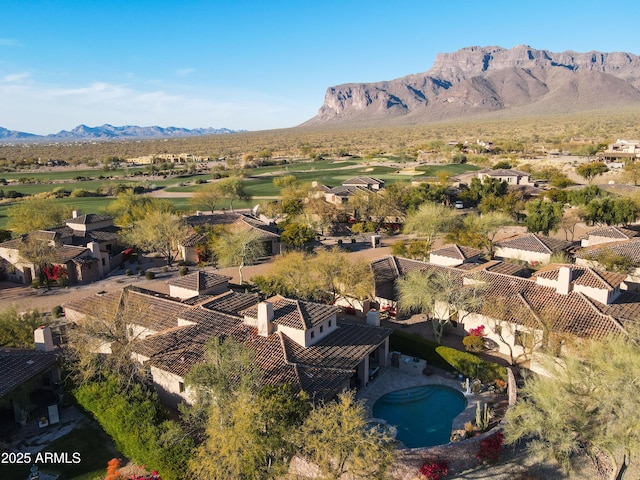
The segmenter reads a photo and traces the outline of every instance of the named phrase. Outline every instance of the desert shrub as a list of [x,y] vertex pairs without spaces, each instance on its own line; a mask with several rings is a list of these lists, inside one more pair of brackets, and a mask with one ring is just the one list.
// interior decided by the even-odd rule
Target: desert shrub
[[451,366],[457,371],[467,377],[474,378],[477,376],[482,383],[489,383],[497,379],[506,380],[506,369],[494,363],[485,361],[470,353],[461,351],[450,347],[442,346],[438,346],[435,351]]
[[497,463],[503,448],[504,438],[501,432],[498,432],[480,441],[478,451],[476,457],[481,464]]
[[53,307],[51,312],[53,317],[55,318],[59,318],[61,315],[62,317],[63,309],[60,305],[58,305]]
[[130,383],[128,387],[123,387],[120,381],[108,376],[99,381],[82,385],[73,392],[76,399],[83,408],[90,412],[115,443],[120,452],[137,463],[146,465],[159,471],[163,479],[182,479],[193,450],[193,441],[185,434],[177,423],[167,419],[167,415],[158,400],[156,394],[135,383]]
[[169,269],[168,268],[167,266],[163,266],[161,270],[163,274],[164,273],[167,273]]
[[428,480],[437,480],[441,479],[445,477],[449,474],[449,467],[447,462],[442,460],[435,459],[433,460],[426,460],[418,472]]
[[145,274],[145,278],[148,280],[152,280],[155,279],[156,273],[152,271],[147,271]]
[[178,274],[181,276],[183,276],[187,274],[189,270],[188,267],[184,266],[180,266],[178,270]]
[[131,269],[126,269],[125,274],[125,275],[129,276],[133,274],[131,273],[133,273]]
[[40,288],[41,284],[40,280],[38,279],[33,279],[31,284],[32,288],[36,289]]
[[464,345],[466,350],[470,352],[481,352],[484,343],[482,337],[473,335],[470,335],[463,338],[462,341]]

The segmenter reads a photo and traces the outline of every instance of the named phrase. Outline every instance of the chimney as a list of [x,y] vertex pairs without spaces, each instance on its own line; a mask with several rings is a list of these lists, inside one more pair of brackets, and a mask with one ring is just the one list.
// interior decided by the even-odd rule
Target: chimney
[[258,304],[258,322],[257,320],[258,335],[265,337],[267,337],[273,333],[274,329],[273,321],[274,317],[273,304],[265,301]]
[[34,336],[35,350],[40,351],[49,352],[54,350],[54,348],[51,331],[49,327],[45,326],[41,326],[34,330]]
[[77,218],[79,215],[79,211],[77,210],[73,210],[72,213],[72,218]]
[[366,324],[372,326],[380,326],[380,316],[379,311],[375,310],[377,309],[372,309],[367,312]]
[[558,294],[567,295],[571,291],[572,269],[572,265],[562,265],[558,271],[558,278],[556,286],[556,290]]

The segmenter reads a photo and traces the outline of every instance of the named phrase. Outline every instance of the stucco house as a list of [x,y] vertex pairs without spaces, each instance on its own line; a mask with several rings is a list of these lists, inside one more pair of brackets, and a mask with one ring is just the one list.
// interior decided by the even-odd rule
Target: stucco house
[[457,266],[466,263],[473,263],[478,261],[479,256],[483,254],[482,250],[470,247],[457,245],[458,244],[449,244],[437,249],[435,249],[430,252],[429,261],[432,264],[444,266]]
[[586,247],[598,245],[606,243],[627,241],[640,235],[639,231],[632,230],[627,228],[615,226],[605,226],[607,227],[597,228],[588,232],[587,237],[581,240],[581,246]]
[[31,400],[35,395],[40,401],[51,397],[51,401],[55,401],[54,392],[55,384],[60,382],[60,372],[58,359],[49,327],[40,327],[34,331],[34,349],[0,347],[0,369],[3,373],[0,377],[0,408],[7,408],[13,411],[14,421],[23,423],[27,420],[29,412],[33,406]]
[[198,252],[198,247],[207,240],[205,235],[196,231],[197,227],[204,228],[202,227],[225,226],[230,232],[238,232],[251,230],[257,233],[260,240],[263,243],[265,251],[268,256],[279,254],[281,245],[280,237],[274,225],[268,224],[253,215],[239,213],[225,212],[227,213],[203,214],[199,214],[185,217],[185,223],[193,229],[191,234],[180,244],[179,248],[182,257],[185,262],[195,264],[200,262],[200,258]]
[[39,231],[19,237],[0,243],[0,257],[6,261],[5,274],[9,281],[25,284],[29,284],[34,280],[39,278],[42,273],[37,265],[23,258],[20,253],[23,244],[31,239],[36,241],[45,242],[54,246],[54,257],[51,265],[65,267],[69,284],[86,283],[100,279],[99,259],[94,257],[90,249],[83,247],[58,243],[57,233],[45,231]]
[[113,217],[100,214],[92,214],[80,215],[78,211],[73,211],[73,217],[65,221],[65,226],[36,231],[29,234],[0,244],[0,258],[4,258],[8,263],[8,276],[11,281],[28,284],[40,274],[34,265],[21,259],[19,253],[20,244],[29,237],[38,239],[56,247],[56,265],[64,265],[68,272],[70,284],[91,282],[103,277],[113,270],[120,267],[123,262],[122,251],[125,247],[119,236],[120,228],[113,225]]
[[379,179],[365,176],[357,176],[342,182],[342,186],[347,187],[362,187],[371,190],[379,190],[383,188],[385,184],[384,180]]
[[529,173],[513,169],[483,169],[476,172],[478,178],[483,182],[485,178],[493,178],[506,183],[510,186],[517,185],[534,186],[534,182],[531,181]]
[[634,161],[640,159],[640,140],[627,140],[619,139],[614,143],[608,145],[607,149],[603,152],[599,152],[595,155],[599,161],[604,161],[604,163]]
[[603,257],[607,257],[628,263],[625,282],[629,290],[640,291],[640,237],[632,237],[630,240],[614,241],[606,243],[599,243],[595,245],[584,248],[574,254],[576,264],[578,265],[591,267],[599,270],[603,270],[603,265],[598,261]]
[[217,274],[211,272],[197,271],[190,274],[171,279],[166,282],[169,286],[169,296],[184,300],[204,295],[218,294],[228,290],[228,285],[230,277]]
[[624,334],[625,326],[636,322],[637,314],[640,309],[640,295],[624,289],[624,275],[607,272],[597,272],[592,269],[569,265],[552,265],[538,272],[536,276],[528,279],[484,270],[471,272],[452,267],[445,267],[397,257],[388,257],[372,263],[376,285],[376,295],[389,302],[396,302],[394,286],[396,280],[413,270],[434,270],[452,275],[460,288],[476,288],[483,301],[472,311],[460,311],[449,329],[449,333],[464,337],[471,329],[485,326],[486,342],[502,355],[515,359],[524,366],[541,373],[545,373],[538,361],[540,354],[556,354],[570,342],[578,342],[582,339],[599,338],[614,333]]
[[494,257],[498,259],[512,259],[525,261],[531,265],[536,265],[550,262],[551,256],[555,253],[565,251],[572,245],[571,242],[566,241],[532,233],[518,235],[495,243]]
[[[373,368],[388,365],[389,357],[388,337],[392,331],[381,327],[340,323],[337,317],[338,307],[275,296],[257,305],[257,297],[248,298],[225,292],[216,297],[202,296],[197,304],[190,299],[183,302],[151,291],[128,288],[64,304],[67,319],[78,322],[85,321],[97,312],[141,312],[128,316],[128,328],[134,340],[133,347],[134,357],[146,367],[162,400],[172,406],[193,399],[183,379],[192,366],[204,360],[205,346],[214,337],[223,339],[230,336],[245,343],[256,352],[256,361],[265,374],[265,381],[270,384],[289,382],[295,389],[304,390],[315,400],[328,400],[347,387],[367,385]],[[103,353],[109,353],[109,348],[104,348]],[[247,308],[249,300],[254,303]]]

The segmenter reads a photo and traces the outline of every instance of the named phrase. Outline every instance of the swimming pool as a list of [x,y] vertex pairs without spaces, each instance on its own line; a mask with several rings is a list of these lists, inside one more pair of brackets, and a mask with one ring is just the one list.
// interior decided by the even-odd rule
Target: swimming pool
[[384,395],[375,402],[372,409],[374,417],[383,419],[397,428],[397,439],[409,448],[424,447],[449,443],[453,419],[467,407],[467,400],[461,392],[449,387],[438,385],[426,385],[392,392]]

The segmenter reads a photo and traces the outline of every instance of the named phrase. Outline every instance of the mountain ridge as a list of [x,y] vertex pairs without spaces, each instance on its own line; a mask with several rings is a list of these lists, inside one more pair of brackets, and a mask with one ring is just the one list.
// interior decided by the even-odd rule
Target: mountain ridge
[[166,127],[153,126],[143,127],[133,125],[115,126],[108,124],[92,127],[82,124],[71,130],[62,130],[58,133],[46,135],[38,135],[30,133],[11,130],[0,127],[0,142],[24,141],[55,141],[59,140],[68,141],[95,140],[142,139],[175,138],[244,132],[244,130],[233,130],[226,128],[203,128],[189,129],[170,126]]
[[466,47],[452,53],[439,53],[430,69],[425,72],[408,75],[387,81],[364,83],[348,83],[327,88],[324,102],[317,115],[300,126],[383,124],[388,125],[419,124],[498,112],[513,112],[522,115],[558,114],[625,106],[640,106],[640,57],[631,53],[621,52],[606,53],[594,51],[585,53],[569,51],[558,53],[535,49],[526,45],[519,45],[510,49],[496,46],[482,47]]

